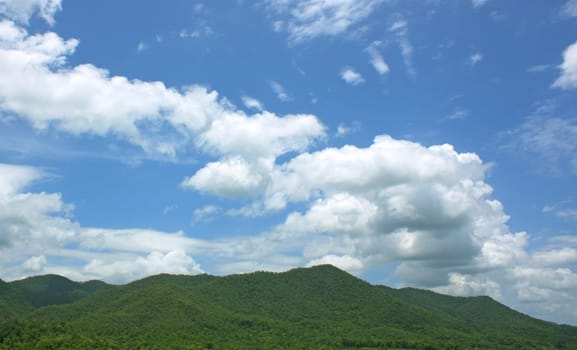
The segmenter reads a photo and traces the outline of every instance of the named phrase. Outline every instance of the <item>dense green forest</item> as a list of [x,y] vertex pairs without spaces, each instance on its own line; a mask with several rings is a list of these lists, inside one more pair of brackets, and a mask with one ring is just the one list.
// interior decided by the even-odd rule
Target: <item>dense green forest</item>
[[114,286],[98,281],[77,283],[60,276],[51,275],[34,277],[9,283],[0,280],[0,349],[423,349],[577,349],[577,327],[563,326],[535,319],[512,310],[488,297],[451,297],[413,288],[397,289],[372,285],[331,266],[319,266],[292,270],[284,273],[259,272],[221,277],[206,275],[189,276],[157,275],[120,286]]

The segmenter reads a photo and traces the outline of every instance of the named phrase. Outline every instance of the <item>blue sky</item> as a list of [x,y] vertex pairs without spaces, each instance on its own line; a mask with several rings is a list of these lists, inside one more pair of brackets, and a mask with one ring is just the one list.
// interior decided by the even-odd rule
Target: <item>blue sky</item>
[[553,321],[577,325],[577,1],[437,0],[422,1],[348,0],[281,0],[204,2],[174,1],[77,2],[56,0],[0,0],[0,278],[10,280],[36,274],[57,273],[77,280],[100,279],[119,284],[159,272],[228,274],[259,270],[280,270],[329,262],[375,284],[421,287],[455,295],[488,295],[527,314]]

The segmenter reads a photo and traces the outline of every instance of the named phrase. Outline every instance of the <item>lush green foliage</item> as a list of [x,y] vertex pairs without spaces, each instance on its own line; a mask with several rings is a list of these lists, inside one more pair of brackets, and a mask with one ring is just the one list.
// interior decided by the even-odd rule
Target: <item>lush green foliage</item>
[[42,276],[11,283],[0,283],[0,321],[0,349],[291,349],[573,349],[577,349],[577,328],[559,326],[533,319],[512,310],[487,297],[457,298],[414,289],[397,290],[369,284],[331,266],[320,266],[314,268],[293,270],[286,273],[261,272],[223,277],[158,275],[121,286],[112,286],[96,282],[76,283],[57,276]]

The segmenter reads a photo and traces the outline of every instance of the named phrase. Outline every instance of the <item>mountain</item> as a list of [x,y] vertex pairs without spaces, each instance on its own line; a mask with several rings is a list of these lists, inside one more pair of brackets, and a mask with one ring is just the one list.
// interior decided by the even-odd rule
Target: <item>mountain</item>
[[19,314],[24,314],[33,310],[34,308],[30,302],[25,296],[10,283],[0,280],[0,320],[7,318],[12,318]]
[[11,286],[34,307],[37,308],[49,305],[71,303],[84,297],[92,293],[112,287],[101,281],[90,281],[82,283],[75,282],[61,276],[55,275],[44,275],[31,277],[10,283]]
[[[489,329],[493,331],[504,331],[521,335],[543,339],[548,337],[558,329],[567,334],[577,337],[577,327],[561,326],[548,322],[536,319],[516,311],[498,302],[487,296],[463,297],[448,296],[431,291],[412,288],[395,289],[381,286],[382,290],[388,294],[399,298],[411,304],[420,306],[429,310],[438,312],[475,326],[481,329]],[[553,336],[550,340],[555,341]]]
[[552,324],[519,313],[487,297],[457,298],[415,289],[396,289],[372,285],[332,266],[319,266],[311,268],[301,268],[282,273],[260,272],[220,277],[205,275],[189,276],[157,275],[120,286],[113,286],[98,282],[77,283],[58,276],[41,276],[15,282],[0,284],[0,297],[4,291],[13,298],[20,297],[29,308],[13,308],[0,298],[0,316],[5,309],[10,316],[0,325],[0,349],[34,348],[153,349],[302,349],[491,349],[577,349],[577,328]]

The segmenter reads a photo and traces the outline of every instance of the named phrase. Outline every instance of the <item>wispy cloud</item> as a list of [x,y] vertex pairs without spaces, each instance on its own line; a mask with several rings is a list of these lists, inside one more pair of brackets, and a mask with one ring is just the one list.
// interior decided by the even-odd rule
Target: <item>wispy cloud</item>
[[148,49],[149,46],[144,42],[142,41],[140,41],[137,46],[137,52],[139,52],[139,53],[147,49]]
[[538,73],[547,71],[553,68],[553,66],[549,64],[544,64],[540,65],[535,65],[528,68],[527,71],[531,73]]
[[264,108],[263,104],[258,100],[254,98],[247,96],[243,96],[242,99],[243,104],[248,108],[253,109],[260,111],[262,111]]
[[562,14],[571,17],[577,17],[577,0],[568,0],[562,9]]
[[474,66],[476,65],[484,59],[484,57],[482,53],[478,52],[475,53],[469,56],[468,61],[467,61],[469,65]]
[[542,172],[554,175],[558,175],[567,172],[577,174],[577,118],[560,118],[555,116],[555,105],[548,103],[541,106],[517,128],[509,132],[511,140],[507,147],[524,153],[537,159],[539,167]]
[[166,206],[163,210],[163,214],[166,215],[175,210],[178,209],[178,205],[174,204],[173,204]]
[[557,216],[561,217],[562,218],[566,218],[577,219],[577,209],[571,208],[567,209],[564,209],[557,212]]
[[221,208],[213,205],[206,205],[206,206],[194,210],[193,215],[192,223],[195,224],[203,222],[209,222],[213,219],[214,215],[218,214],[221,210]]
[[390,72],[390,68],[388,64],[387,64],[377,48],[379,42],[375,42],[366,49],[370,58],[370,62],[374,68],[380,75],[384,75]]
[[478,8],[486,4],[489,0],[471,0],[471,5],[472,3],[473,8]]
[[467,109],[458,108],[452,113],[442,118],[441,121],[446,121],[463,120],[468,118],[470,113]]
[[275,81],[270,81],[269,83],[276,96],[280,101],[287,102],[292,101],[293,99],[287,92],[285,88],[279,83]]
[[322,36],[334,36],[342,34],[349,30],[371,14],[385,0],[349,0],[329,1],[307,0],[266,0],[268,10],[272,13],[274,18],[273,25],[276,31],[288,31],[290,43],[298,43],[313,39]]
[[412,76],[416,76],[416,71],[413,64],[412,58],[414,49],[408,38],[408,23],[403,19],[399,19],[392,23],[389,28],[389,32],[393,33],[396,37],[407,72]]
[[194,38],[192,39],[204,38],[214,36],[216,35],[216,32],[210,26],[206,25],[202,25],[195,29],[182,29],[179,33],[179,37],[184,38]]
[[356,121],[349,125],[348,125],[344,123],[340,123],[337,128],[337,130],[335,134],[336,137],[343,137],[349,134],[359,131],[362,125],[358,122]]

